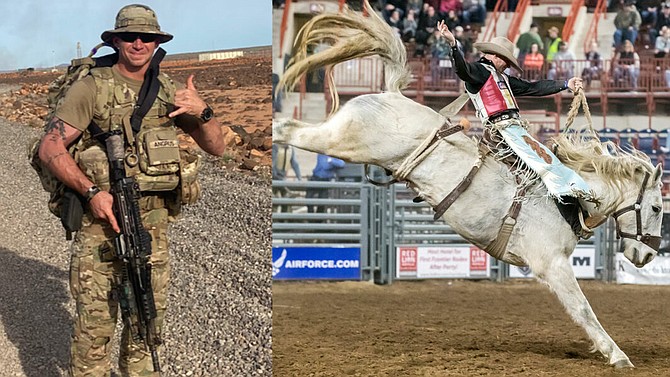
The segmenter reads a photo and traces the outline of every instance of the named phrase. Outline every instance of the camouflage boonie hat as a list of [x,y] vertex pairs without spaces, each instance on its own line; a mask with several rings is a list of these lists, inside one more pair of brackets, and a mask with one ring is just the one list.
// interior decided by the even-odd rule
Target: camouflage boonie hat
[[117,14],[114,30],[109,30],[102,33],[101,38],[104,42],[111,45],[111,41],[115,34],[126,33],[154,34],[160,43],[164,43],[170,41],[173,37],[171,34],[161,31],[155,12],[147,6],[139,4],[132,4],[124,7]]

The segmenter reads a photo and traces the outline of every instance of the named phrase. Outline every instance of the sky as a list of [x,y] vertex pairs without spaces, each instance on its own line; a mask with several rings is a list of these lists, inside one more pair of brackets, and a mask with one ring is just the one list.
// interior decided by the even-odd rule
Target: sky
[[[28,67],[45,68],[68,63],[77,56],[77,42],[79,42],[84,56],[99,43],[102,32],[113,29],[116,15],[123,6],[134,3],[146,4],[155,11],[162,30],[174,35],[173,40],[160,46],[169,54],[174,53],[195,52],[272,45],[271,0],[265,0],[46,0],[0,0],[0,12],[3,16],[0,25],[0,71],[14,70]],[[97,55],[112,53],[112,48],[103,48]]]

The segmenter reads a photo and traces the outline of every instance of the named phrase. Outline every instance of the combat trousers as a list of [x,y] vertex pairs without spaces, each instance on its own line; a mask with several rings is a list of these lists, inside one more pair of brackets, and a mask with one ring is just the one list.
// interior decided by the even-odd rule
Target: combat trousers
[[[71,249],[70,282],[71,292],[76,303],[76,315],[72,337],[69,372],[72,377],[87,376],[109,376],[111,367],[110,360],[110,342],[114,335],[120,306],[113,293],[114,286],[121,272],[122,263],[116,259],[112,239],[115,234],[109,225],[98,220],[91,220],[86,214],[82,230],[77,233]],[[168,225],[167,209],[161,208],[148,210],[146,198],[141,198],[140,204],[144,226],[152,237],[152,284],[157,312],[156,322],[160,333],[166,309],[167,291],[170,270],[169,263],[167,231]],[[144,350],[144,344],[134,344],[129,333],[129,329],[124,326],[121,338],[119,368],[122,376],[160,376],[153,371],[151,355]]]

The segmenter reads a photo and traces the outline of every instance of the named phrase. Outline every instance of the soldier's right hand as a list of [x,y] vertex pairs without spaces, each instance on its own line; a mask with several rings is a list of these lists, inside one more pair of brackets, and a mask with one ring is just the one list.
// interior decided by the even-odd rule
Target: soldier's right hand
[[113,212],[113,196],[109,192],[105,191],[100,191],[99,193],[93,196],[89,202],[89,206],[94,217],[98,219],[106,220],[111,226],[115,232],[120,233],[120,230]]

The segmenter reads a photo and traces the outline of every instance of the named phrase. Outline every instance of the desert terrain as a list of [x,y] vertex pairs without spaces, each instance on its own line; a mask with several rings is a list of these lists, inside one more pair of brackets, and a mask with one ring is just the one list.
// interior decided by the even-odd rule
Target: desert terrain
[[[196,204],[185,207],[180,220],[170,226],[171,279],[168,291],[168,309],[162,335],[165,344],[159,348],[163,376],[270,376],[272,363],[271,222],[271,139],[270,135],[271,101],[271,57],[268,49],[267,55],[208,62],[170,62],[161,69],[183,84],[190,73],[195,75],[195,86],[214,110],[224,129],[227,149],[222,158],[204,154],[200,179],[203,197]],[[26,147],[30,140],[41,134],[47,112],[46,92],[48,83],[58,74],[34,72],[0,74],[0,132],[4,135],[0,147],[0,281],[0,377],[56,377],[66,375],[74,305],[69,288],[69,246],[59,221],[47,209],[48,194],[42,189],[37,176],[28,163]],[[112,370],[116,371],[118,332],[112,343]],[[182,135],[182,147],[195,147],[186,135]]]

